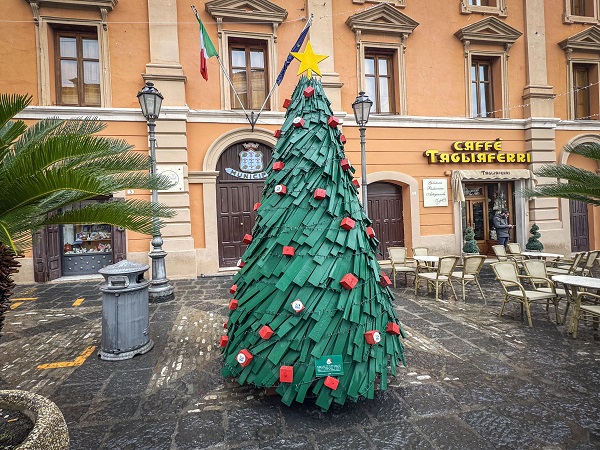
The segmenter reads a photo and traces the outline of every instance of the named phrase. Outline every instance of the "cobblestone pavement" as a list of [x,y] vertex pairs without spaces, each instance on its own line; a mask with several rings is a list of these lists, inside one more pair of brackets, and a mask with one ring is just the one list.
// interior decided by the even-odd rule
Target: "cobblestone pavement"
[[[487,264],[481,277],[488,302],[486,306],[476,291],[468,288],[466,304],[445,295],[439,303],[423,287],[416,298],[410,277],[406,288],[402,278],[396,291],[396,308],[408,334],[405,342],[408,365],[385,392],[379,392],[374,401],[364,400],[322,413],[311,400],[287,408],[276,396],[221,378],[218,341],[228,309],[230,275],[175,281],[176,301],[150,306],[151,336],[156,346],[148,353],[130,360],[116,362],[102,361],[93,354],[81,366],[74,366],[85,350],[101,343],[101,298],[98,281],[20,285],[15,292],[14,298],[28,298],[10,312],[0,344],[0,389],[25,389],[47,396],[59,405],[68,423],[73,449],[165,450],[218,449],[530,449],[600,449],[600,333],[582,323],[578,339],[574,341],[540,304],[533,308],[534,328],[528,328],[517,307],[508,307],[505,317],[498,317],[501,289]],[[56,362],[72,362],[71,366],[40,370],[36,366]]]

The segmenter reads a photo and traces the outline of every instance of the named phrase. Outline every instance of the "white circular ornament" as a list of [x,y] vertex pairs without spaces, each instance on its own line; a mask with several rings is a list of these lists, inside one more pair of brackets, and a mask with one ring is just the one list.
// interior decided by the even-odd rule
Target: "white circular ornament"
[[381,336],[379,332],[375,332],[374,334],[373,332],[373,338],[374,342],[379,343],[381,340]]
[[299,300],[296,300],[292,302],[292,308],[295,312],[299,312],[303,310],[304,308],[304,307],[303,303]]
[[244,364],[246,361],[246,356],[242,353],[238,353],[236,359],[239,364]]

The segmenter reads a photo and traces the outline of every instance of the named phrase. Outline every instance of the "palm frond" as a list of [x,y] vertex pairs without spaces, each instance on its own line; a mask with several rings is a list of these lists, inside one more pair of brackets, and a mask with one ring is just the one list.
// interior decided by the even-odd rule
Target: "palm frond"
[[596,161],[600,162],[600,143],[593,142],[589,142],[573,146],[569,145],[565,146],[564,150],[569,153],[577,154]]
[[16,115],[26,108],[32,102],[32,96],[28,95],[14,94],[0,94],[0,128],[3,128],[9,121],[13,120],[14,116]]
[[53,117],[49,118],[43,119],[29,127],[25,133],[23,133],[18,141],[13,144],[13,153],[20,153],[25,148],[39,145],[42,142],[65,122],[64,120]]
[[175,211],[163,205],[141,200],[128,200],[126,201],[112,201],[96,204],[87,205],[82,208],[63,212],[43,220],[41,225],[56,224],[101,223],[106,223],[142,233],[151,235],[165,224],[155,218],[167,218],[174,217]]
[[558,165],[545,165],[536,171],[536,175],[544,177],[565,179],[569,181],[587,185],[594,185],[600,188],[600,177],[592,172],[569,165],[560,164]]
[[587,193],[580,187],[575,186],[565,183],[560,184],[555,184],[539,186],[534,189],[524,189],[519,194],[527,198],[534,197],[541,197],[548,198],[548,197],[578,200],[598,206],[600,205],[600,192],[596,191],[592,193]]

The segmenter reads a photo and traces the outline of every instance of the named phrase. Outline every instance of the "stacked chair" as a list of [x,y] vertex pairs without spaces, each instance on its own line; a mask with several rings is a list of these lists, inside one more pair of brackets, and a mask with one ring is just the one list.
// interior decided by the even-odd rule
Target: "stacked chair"
[[409,274],[416,275],[417,267],[411,263],[413,262],[407,259],[407,247],[388,247],[388,253],[390,260],[392,268],[391,275],[392,273],[394,289],[396,286],[396,275],[400,273],[404,274],[405,282],[405,286],[407,283],[407,275]]

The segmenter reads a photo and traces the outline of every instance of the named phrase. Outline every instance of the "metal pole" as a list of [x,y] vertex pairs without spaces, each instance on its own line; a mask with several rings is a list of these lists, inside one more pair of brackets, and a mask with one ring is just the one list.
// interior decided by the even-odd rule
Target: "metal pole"
[[366,216],[368,216],[368,209],[367,186],[367,182],[366,159],[366,141],[365,136],[366,126],[359,126],[360,134],[361,156],[361,171],[362,195],[363,209]]
[[[152,260],[152,278],[150,282],[149,293],[149,301],[152,303],[158,303],[168,301],[174,299],[174,290],[166,276],[165,256],[168,254],[162,248],[163,241],[158,224],[158,217],[153,217],[154,227],[154,233],[151,243],[153,248],[149,255]],[[156,152],[155,123],[154,119],[148,119],[150,154],[152,162],[150,171],[151,175],[156,175]],[[158,202],[158,191],[155,189],[151,191],[151,201],[156,205]]]

